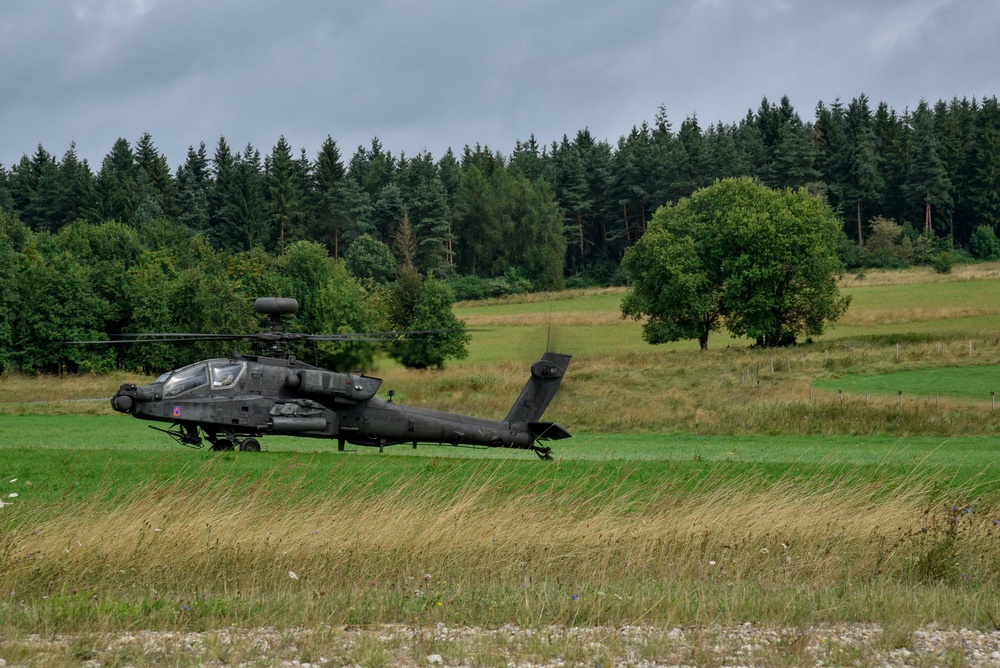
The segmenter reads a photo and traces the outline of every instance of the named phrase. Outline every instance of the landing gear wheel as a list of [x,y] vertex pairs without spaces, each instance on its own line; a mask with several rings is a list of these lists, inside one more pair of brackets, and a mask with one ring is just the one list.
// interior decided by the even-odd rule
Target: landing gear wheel
[[239,450],[247,452],[258,452],[261,450],[259,441],[254,438],[247,438],[241,442]]
[[235,443],[232,439],[224,438],[223,439],[219,439],[212,445],[211,450],[214,451],[233,451],[235,447]]

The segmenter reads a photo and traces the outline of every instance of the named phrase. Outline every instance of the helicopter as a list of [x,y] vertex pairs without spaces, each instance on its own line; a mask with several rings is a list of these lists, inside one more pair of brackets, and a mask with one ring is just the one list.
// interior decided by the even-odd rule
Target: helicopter
[[[172,437],[180,444],[197,449],[207,441],[212,451],[260,451],[260,438],[269,435],[286,435],[337,440],[337,451],[344,451],[346,444],[378,448],[381,453],[386,446],[417,443],[523,449],[535,452],[542,459],[552,459],[552,450],[538,441],[571,438],[571,434],[558,423],[541,421],[541,417],[558,390],[572,356],[549,351],[531,366],[527,383],[503,420],[486,419],[394,403],[391,389],[386,400],[376,395],[383,380],[356,372],[342,373],[311,365],[284,353],[284,344],[292,341],[387,340],[399,337],[399,333],[309,335],[283,331],[282,316],[298,312],[296,299],[268,297],[255,300],[254,310],[269,317],[270,331],[251,335],[207,334],[150,334],[115,342],[229,340],[250,338],[270,343],[269,355],[234,354],[227,358],[207,359],[164,373],[149,385],[122,384],[110,401],[114,410],[145,420],[170,423],[169,427],[148,426]],[[414,335],[434,333],[429,331],[404,333]]]

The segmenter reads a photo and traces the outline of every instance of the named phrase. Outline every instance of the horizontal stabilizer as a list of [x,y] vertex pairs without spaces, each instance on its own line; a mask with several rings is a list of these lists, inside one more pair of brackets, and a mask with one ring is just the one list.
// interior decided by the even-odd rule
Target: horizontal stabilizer
[[528,429],[536,438],[548,440],[561,440],[572,436],[566,429],[557,423],[549,422],[529,422]]

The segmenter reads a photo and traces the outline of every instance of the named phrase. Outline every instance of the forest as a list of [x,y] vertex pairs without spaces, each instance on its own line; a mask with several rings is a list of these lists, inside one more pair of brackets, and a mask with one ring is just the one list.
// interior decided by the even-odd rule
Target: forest
[[[9,167],[0,163],[0,367],[26,371],[99,370],[121,367],[153,371],[182,362],[186,353],[166,346],[156,354],[122,350],[112,353],[62,345],[60,341],[101,339],[126,331],[218,331],[256,326],[248,306],[256,296],[281,293],[298,297],[304,306],[296,324],[305,332],[391,327],[408,328],[446,321],[451,301],[522,291],[625,283],[621,257],[643,234],[656,209],[726,177],[749,176],[772,188],[803,188],[824,198],[842,217],[841,260],[848,266],[884,266],[929,261],[943,252],[984,259],[1000,256],[1000,108],[996,97],[919,103],[901,112],[860,95],[848,102],[817,103],[812,120],[805,120],[785,97],[775,104],[765,98],[740,121],[702,126],[694,113],[675,128],[663,107],[613,144],[583,129],[545,145],[531,135],[508,153],[478,144],[439,156],[394,154],[376,138],[346,159],[330,135],[313,155],[280,137],[268,153],[254,146],[233,147],[221,136],[210,151],[204,142],[192,148],[174,171],[148,132],[133,142],[119,138],[96,170],[70,146],[60,157],[41,146]],[[398,352],[416,366],[437,365],[462,351],[461,341],[449,341],[427,355]],[[330,350],[328,362],[364,364],[372,352]]]

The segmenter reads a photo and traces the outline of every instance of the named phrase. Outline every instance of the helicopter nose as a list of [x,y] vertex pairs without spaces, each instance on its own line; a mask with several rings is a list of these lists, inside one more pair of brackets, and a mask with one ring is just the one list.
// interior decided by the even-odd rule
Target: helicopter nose
[[112,401],[112,406],[117,412],[130,413],[134,407],[135,403],[131,396],[119,394],[114,397]]
[[133,384],[127,383],[121,385],[118,391],[114,396],[111,401],[113,409],[119,412],[128,413],[132,413],[136,405],[139,392],[139,388]]

